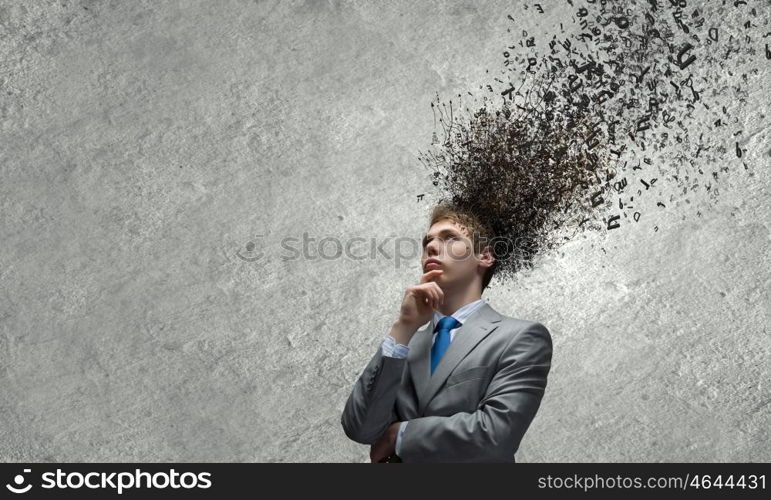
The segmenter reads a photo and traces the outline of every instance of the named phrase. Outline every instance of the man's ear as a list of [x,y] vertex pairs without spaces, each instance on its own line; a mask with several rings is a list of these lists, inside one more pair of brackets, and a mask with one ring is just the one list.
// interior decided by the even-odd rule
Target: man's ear
[[479,265],[486,269],[493,266],[495,262],[495,258],[493,254],[491,246],[487,245],[481,250],[479,260]]

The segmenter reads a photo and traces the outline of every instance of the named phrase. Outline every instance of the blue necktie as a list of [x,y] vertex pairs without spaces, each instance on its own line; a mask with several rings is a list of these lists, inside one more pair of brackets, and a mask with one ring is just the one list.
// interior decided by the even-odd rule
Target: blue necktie
[[461,325],[461,323],[452,316],[444,316],[438,323],[438,331],[431,350],[431,375],[433,372],[449,346],[451,341],[450,331]]

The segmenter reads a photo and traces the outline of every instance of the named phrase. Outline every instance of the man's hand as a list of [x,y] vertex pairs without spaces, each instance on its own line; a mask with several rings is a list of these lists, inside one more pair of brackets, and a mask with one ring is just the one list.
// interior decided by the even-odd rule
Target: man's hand
[[388,457],[395,454],[395,444],[400,422],[393,422],[375,443],[371,445],[370,457],[372,463],[379,463]]
[[391,329],[391,336],[399,343],[407,345],[413,335],[419,327],[429,321],[435,310],[438,310],[444,299],[444,292],[436,281],[445,272],[439,268],[425,272],[422,276],[419,284],[407,287],[405,291],[398,318]]

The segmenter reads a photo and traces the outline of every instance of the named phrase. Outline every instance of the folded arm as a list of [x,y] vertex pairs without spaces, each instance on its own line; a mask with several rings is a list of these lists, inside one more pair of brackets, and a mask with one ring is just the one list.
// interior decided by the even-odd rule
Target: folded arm
[[546,327],[539,323],[534,323],[513,337],[502,353],[497,364],[497,370],[488,387],[478,409],[472,413],[460,412],[450,416],[426,416],[409,420],[401,437],[399,456],[405,462],[437,461],[462,462],[512,461],[522,439],[538,409],[545,390],[552,354],[552,343],[550,334]]
[[388,335],[357,380],[343,410],[341,421],[345,434],[351,439],[362,444],[373,444],[397,418],[395,407],[396,397],[406,365],[407,346],[395,343],[393,337]]

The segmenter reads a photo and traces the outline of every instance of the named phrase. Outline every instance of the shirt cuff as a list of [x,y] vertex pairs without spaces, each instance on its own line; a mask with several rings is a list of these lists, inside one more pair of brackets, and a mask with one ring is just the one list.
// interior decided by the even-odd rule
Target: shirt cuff
[[395,452],[397,456],[400,456],[401,444],[402,436],[407,425],[408,421],[402,421],[399,427],[395,444]]
[[397,358],[406,358],[409,350],[408,346],[401,344],[397,344],[395,340],[391,335],[387,335],[382,344],[382,352],[384,356],[392,357]]

